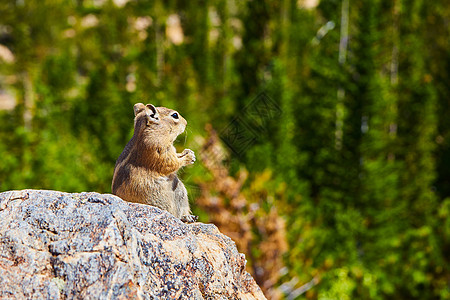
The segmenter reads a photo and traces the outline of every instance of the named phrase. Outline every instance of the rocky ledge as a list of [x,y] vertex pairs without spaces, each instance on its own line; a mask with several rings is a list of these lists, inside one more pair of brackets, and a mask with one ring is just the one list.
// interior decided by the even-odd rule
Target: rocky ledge
[[0,299],[63,299],[67,298],[90,299],[266,299],[252,277],[245,270],[245,256],[238,252],[233,241],[219,232],[215,225],[201,223],[185,224],[168,213],[157,208],[145,205],[126,202],[113,195],[93,193],[65,193],[54,191],[25,190],[0,193]]

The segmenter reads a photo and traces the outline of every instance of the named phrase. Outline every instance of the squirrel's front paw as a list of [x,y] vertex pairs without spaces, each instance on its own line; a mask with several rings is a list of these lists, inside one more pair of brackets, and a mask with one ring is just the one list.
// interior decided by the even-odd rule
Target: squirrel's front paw
[[185,165],[193,164],[194,163],[196,159],[195,154],[192,150],[188,149],[185,149],[179,156],[180,159],[183,159]]

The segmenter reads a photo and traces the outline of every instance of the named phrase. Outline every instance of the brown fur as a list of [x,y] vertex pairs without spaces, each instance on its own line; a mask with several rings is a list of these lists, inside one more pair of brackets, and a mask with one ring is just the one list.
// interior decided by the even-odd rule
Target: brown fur
[[[177,136],[183,132],[187,124],[186,120],[175,111],[164,107],[155,108],[152,104],[145,105],[137,102],[134,107],[135,116],[133,136],[126,146],[116,162],[112,184],[112,193],[127,201],[148,204],[164,209],[186,222],[192,222],[196,220],[195,216],[191,216],[186,189],[175,173],[182,167],[191,164],[196,160],[193,150],[186,149],[181,153],[177,153],[173,143]],[[178,115],[178,119],[173,117],[174,112]]]

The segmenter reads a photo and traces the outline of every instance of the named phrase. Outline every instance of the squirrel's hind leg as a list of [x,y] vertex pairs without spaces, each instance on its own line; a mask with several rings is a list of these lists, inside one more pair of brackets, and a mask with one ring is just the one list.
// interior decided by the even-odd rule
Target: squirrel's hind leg
[[198,217],[199,216],[191,215],[185,215],[181,217],[181,221],[185,222],[186,223],[193,223],[197,221]]

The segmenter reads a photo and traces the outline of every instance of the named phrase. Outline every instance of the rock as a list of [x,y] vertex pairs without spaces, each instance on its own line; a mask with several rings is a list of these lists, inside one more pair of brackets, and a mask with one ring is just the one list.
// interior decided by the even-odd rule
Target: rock
[[152,206],[126,202],[113,195],[93,193],[70,194],[55,191],[25,190],[0,193],[0,299],[59,299],[63,298],[96,299],[266,299],[252,277],[245,270],[246,257],[238,252],[233,241],[219,232],[215,225],[201,223],[185,224],[168,213]]

